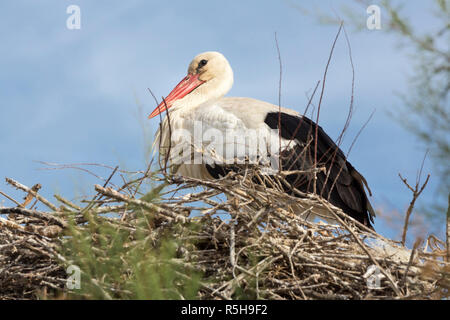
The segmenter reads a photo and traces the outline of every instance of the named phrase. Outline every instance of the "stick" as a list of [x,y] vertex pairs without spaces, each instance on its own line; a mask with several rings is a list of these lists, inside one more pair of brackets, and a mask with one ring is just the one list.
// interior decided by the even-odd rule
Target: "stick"
[[9,178],[5,178],[7,183],[32,195],[37,199],[40,201],[49,208],[56,212],[60,212],[59,208],[54,205],[49,201],[43,197],[38,194],[34,191],[26,186],[21,184],[18,182],[14,180]]
[[448,203],[448,207],[446,217],[446,238],[447,256],[447,262],[449,262],[450,264],[450,194],[449,192]]
[[53,215],[43,212],[35,210],[31,210],[23,208],[17,207],[13,208],[0,208],[0,214],[16,214],[33,217],[47,221],[58,225],[64,228],[66,228],[68,224],[64,221],[58,218]]
[[152,211],[155,211],[160,214],[167,219],[171,221],[175,219],[185,223],[189,221],[189,219],[181,215],[172,212],[168,210],[163,209],[160,207],[151,203],[135,199],[129,198],[111,188],[105,188],[99,185],[95,185],[95,190],[100,193],[106,196],[115,198],[121,201],[140,206]]
[[429,180],[430,176],[430,174],[428,174],[428,175],[425,182],[419,190],[419,181],[417,181],[417,182],[414,189],[409,185],[406,179],[402,177],[400,173],[399,172],[399,177],[408,188],[412,191],[413,195],[413,197],[408,208],[406,213],[401,242],[403,246],[405,245],[410,215],[411,215],[416,201],[419,196],[422,192],[426,186]]

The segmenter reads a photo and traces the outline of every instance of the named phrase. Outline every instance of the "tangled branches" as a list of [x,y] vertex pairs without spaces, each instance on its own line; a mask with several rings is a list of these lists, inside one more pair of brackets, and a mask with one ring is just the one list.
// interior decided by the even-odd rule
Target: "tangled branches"
[[[443,259],[446,251],[445,244],[431,236],[424,246],[418,244],[411,250],[368,229],[316,195],[304,194],[294,197],[283,192],[283,172],[278,176],[270,178],[260,173],[257,169],[248,168],[239,172],[232,172],[219,180],[200,180],[164,174],[139,173],[139,177],[114,188],[107,186],[110,179],[104,184],[95,186],[96,194],[84,208],[58,196],[59,208],[35,192],[34,197],[50,209],[46,212],[22,207],[0,208],[0,298],[6,299],[43,297],[63,294],[67,297],[78,292],[66,288],[66,267],[74,262],[60,250],[66,240],[73,236],[69,232],[74,221],[76,228],[86,228],[94,222],[109,226],[115,233],[127,231],[124,242],[119,247],[128,248],[139,247],[144,242],[159,251],[162,237],[169,235],[176,240],[176,254],[158,259],[157,264],[183,267],[176,270],[177,279],[192,279],[192,274],[181,270],[190,270],[200,275],[196,297],[202,299],[439,299],[448,297],[450,264]],[[106,283],[107,276],[91,277],[87,281],[102,293],[101,298],[114,298],[133,297],[130,287],[119,283]],[[120,278],[132,278],[134,269],[126,263],[126,254],[119,253],[124,267]],[[144,180],[158,184],[146,194],[140,192]],[[28,193],[32,190],[9,178],[9,184]],[[91,229],[90,238],[101,238],[98,229]],[[313,216],[324,217],[333,223],[318,221]],[[141,212],[146,219],[145,225],[139,222]],[[114,258],[102,256],[102,264]],[[184,298],[183,293],[178,291],[175,297]],[[84,297],[93,297],[83,292]]]

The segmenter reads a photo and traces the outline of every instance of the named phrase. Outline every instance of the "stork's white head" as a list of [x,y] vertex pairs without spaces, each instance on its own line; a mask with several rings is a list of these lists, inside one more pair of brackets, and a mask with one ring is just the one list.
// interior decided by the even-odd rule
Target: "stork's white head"
[[186,108],[189,107],[195,107],[205,102],[222,97],[231,89],[233,82],[233,72],[226,58],[220,52],[205,52],[196,56],[192,61],[189,66],[187,75],[158,106],[148,117],[151,118],[172,107]]

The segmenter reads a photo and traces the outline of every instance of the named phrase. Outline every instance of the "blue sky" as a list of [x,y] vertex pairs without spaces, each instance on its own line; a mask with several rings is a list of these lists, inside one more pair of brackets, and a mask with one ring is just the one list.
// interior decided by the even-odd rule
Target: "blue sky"
[[[145,141],[151,141],[159,119],[146,120],[146,116],[156,105],[146,89],[150,88],[159,97],[167,94],[186,73],[188,63],[197,54],[204,51],[220,51],[228,58],[234,70],[235,84],[228,96],[246,96],[278,104],[279,68],[274,36],[277,31],[283,64],[282,105],[302,112],[307,102],[306,94],[322,76],[337,27],[320,25],[314,16],[305,16],[295,7],[314,8],[332,14],[341,7],[344,1],[249,1],[139,1],[73,0],[23,1],[1,1],[0,8],[0,152],[0,176],[13,178],[29,186],[38,182],[44,185],[41,193],[49,198],[56,192],[70,198],[93,192],[92,184],[99,182],[90,176],[73,170],[46,171],[36,160],[60,163],[95,162],[132,170],[145,170]],[[411,63],[406,53],[397,47],[397,40],[383,32],[366,30],[355,32],[348,28],[355,70],[355,113],[343,147],[346,152],[354,137],[374,109],[375,115],[358,139],[348,159],[367,179],[374,195],[372,200],[374,207],[404,212],[411,197],[398,177],[398,173],[414,181],[425,151],[414,137],[388,115],[402,105],[397,93],[406,91],[407,75],[413,72]],[[340,37],[328,73],[320,124],[335,139],[344,124],[350,100],[352,75],[345,37]],[[424,30],[434,25],[429,1],[415,1],[405,6],[404,12]],[[81,30],[66,29],[66,8],[73,3],[81,8]],[[433,177],[418,204],[434,200],[437,186],[430,160],[425,162],[424,173],[431,173]],[[18,196],[1,180],[0,190]],[[381,233],[390,233],[382,222],[375,224]],[[364,8],[356,7],[361,13],[362,24],[368,18]],[[109,172],[99,171],[105,177]]]

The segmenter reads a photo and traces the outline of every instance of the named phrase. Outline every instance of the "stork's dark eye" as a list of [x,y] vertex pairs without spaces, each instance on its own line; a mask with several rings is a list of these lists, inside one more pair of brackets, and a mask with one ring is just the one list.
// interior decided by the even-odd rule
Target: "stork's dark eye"
[[200,68],[206,65],[208,61],[204,59],[203,59],[199,62],[198,67]]

